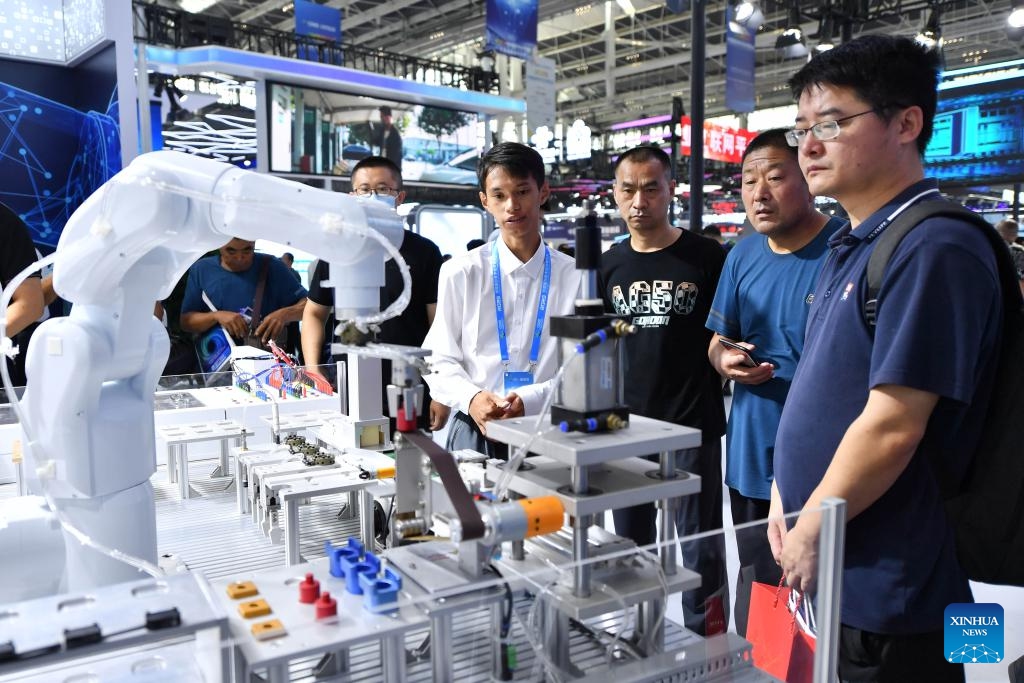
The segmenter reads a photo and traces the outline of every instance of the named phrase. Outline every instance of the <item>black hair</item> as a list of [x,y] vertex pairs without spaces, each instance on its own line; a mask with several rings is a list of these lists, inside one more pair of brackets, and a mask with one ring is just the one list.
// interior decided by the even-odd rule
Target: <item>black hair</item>
[[379,113],[383,115],[392,116],[392,111],[391,106],[383,105],[379,107]]
[[480,159],[477,170],[477,174],[480,191],[486,192],[486,179],[490,171],[497,167],[503,168],[515,179],[534,178],[539,189],[545,182],[545,167],[542,156],[534,149],[522,144],[513,142],[503,142],[492,147]]
[[486,244],[485,240],[479,238],[475,238],[468,241],[466,245],[467,252]]
[[794,160],[798,160],[798,149],[789,145],[786,136],[788,129],[784,128],[775,128],[762,131],[754,138],[749,142],[742,156],[741,163],[744,162],[749,154],[760,149],[764,149],[771,148],[785,151],[792,155]]
[[393,176],[397,181],[398,187],[394,189],[402,190],[403,180],[401,171],[397,165],[391,160],[381,156],[367,156],[361,160],[353,167],[350,177],[354,178],[357,172],[362,169],[379,168],[386,168],[390,170]]
[[851,88],[859,98],[870,105],[884,121],[891,121],[895,109],[917,106],[923,111],[922,130],[916,142],[919,153],[923,154],[932,134],[934,116],[936,111],[939,56],[909,38],[883,35],[863,35],[816,56],[791,77],[788,83],[795,100],[812,87],[826,85]]
[[721,228],[716,225],[711,225],[703,228],[701,233],[705,236],[710,236],[721,237]]
[[671,159],[663,150],[658,147],[650,145],[640,145],[629,150],[620,155],[614,164],[613,173],[615,173],[620,165],[626,161],[633,163],[644,163],[657,160],[662,166],[667,177],[671,172]]
[[284,252],[281,257],[282,259],[286,257],[287,257],[292,260],[294,260],[294,255],[290,252]]

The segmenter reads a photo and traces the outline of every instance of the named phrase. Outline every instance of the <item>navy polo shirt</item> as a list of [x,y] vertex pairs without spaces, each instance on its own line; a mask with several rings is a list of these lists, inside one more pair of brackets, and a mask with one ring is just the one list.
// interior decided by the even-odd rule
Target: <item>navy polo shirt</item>
[[876,633],[909,634],[941,630],[946,604],[972,601],[968,582],[956,559],[953,532],[947,522],[929,460],[936,455],[950,473],[962,478],[979,437],[993,382],[1002,322],[1001,294],[994,254],[986,237],[975,226],[947,218],[930,218],[904,238],[888,264],[878,299],[878,322],[873,336],[862,314],[866,295],[866,267],[877,237],[888,224],[887,218],[907,203],[939,199],[934,181],[925,180],[911,186],[853,230],[847,225],[830,240],[831,251],[818,279],[808,319],[804,350],[785,406],[777,435],[774,468],[786,513],[800,511],[823,476],[848,427],[862,413],[870,388],[895,384],[933,393],[940,397],[916,454],[888,491],[847,525],[842,601],[842,623]]

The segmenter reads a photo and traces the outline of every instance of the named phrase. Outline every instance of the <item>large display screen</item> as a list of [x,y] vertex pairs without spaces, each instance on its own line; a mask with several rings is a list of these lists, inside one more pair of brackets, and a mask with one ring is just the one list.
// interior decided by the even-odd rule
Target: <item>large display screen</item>
[[270,172],[348,176],[357,162],[370,155],[383,155],[399,165],[405,182],[476,185],[476,166],[483,140],[483,126],[476,113],[366,96],[273,83],[268,83]]
[[927,174],[946,184],[985,185],[1020,181],[1024,176],[1024,71],[1017,69],[995,69],[944,82],[940,87],[939,101],[934,123],[934,133],[925,153]]

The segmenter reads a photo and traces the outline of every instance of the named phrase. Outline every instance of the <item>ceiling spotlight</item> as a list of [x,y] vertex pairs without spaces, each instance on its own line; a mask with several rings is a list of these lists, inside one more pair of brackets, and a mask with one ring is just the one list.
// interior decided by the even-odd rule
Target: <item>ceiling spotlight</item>
[[791,9],[788,23],[786,28],[778,37],[775,45],[776,49],[782,52],[783,57],[787,59],[807,57],[808,53],[802,30],[800,27],[801,19],[798,7],[795,4]]
[[942,34],[940,20],[940,12],[939,7],[935,6],[932,10],[931,14],[925,26],[915,37],[916,42],[929,50],[940,50],[942,46]]
[[816,54],[831,50],[836,46],[833,40],[835,21],[831,13],[824,13],[820,21],[818,32],[818,42],[814,49]]
[[764,22],[764,15],[757,3],[750,0],[743,0],[736,5],[733,20],[738,24],[750,30],[757,31]]
[[181,0],[180,5],[181,9],[190,13],[202,13],[218,1],[216,0]]
[[493,71],[496,63],[494,51],[486,50],[477,54],[478,61],[481,69],[485,71]]
[[1011,5],[1011,11],[1007,18],[1007,30],[1011,37],[1018,38],[1024,36],[1024,0],[1012,0]]

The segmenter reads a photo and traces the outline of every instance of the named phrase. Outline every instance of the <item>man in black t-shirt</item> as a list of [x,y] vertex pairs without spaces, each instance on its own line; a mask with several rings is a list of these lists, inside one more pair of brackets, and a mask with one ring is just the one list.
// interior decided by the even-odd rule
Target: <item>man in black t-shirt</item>
[[[720,379],[708,360],[707,351],[712,334],[705,326],[725,258],[723,248],[710,239],[670,226],[667,210],[675,189],[669,157],[657,147],[641,146],[624,153],[616,164],[614,194],[620,212],[629,229],[630,238],[603,254],[599,285],[607,308],[640,328],[637,334],[626,339],[625,400],[635,414],[701,429],[703,446],[677,451],[677,467],[701,476],[701,493],[682,498],[675,518],[679,537],[722,528],[721,436],[726,429]],[[701,588],[682,594],[685,626],[703,636],[725,631],[729,612],[724,540],[721,536],[682,544],[684,566],[701,574]],[[645,546],[656,541],[654,504],[614,510],[616,532]]]
[[[29,337],[36,326],[35,321],[43,314],[44,304],[40,274],[36,271],[15,290],[7,310],[5,334],[19,347],[19,354],[12,360],[7,360],[13,386],[25,386],[25,359]],[[17,274],[37,260],[31,234],[22,220],[5,205],[0,204],[0,284],[5,289]]]
[[[420,347],[433,320],[437,299],[438,277],[442,261],[439,249],[428,239],[406,230],[399,251],[409,267],[412,282],[411,301],[400,315],[384,322],[377,337],[377,342]],[[310,281],[308,298],[303,314],[301,330],[301,345],[304,363],[308,366],[326,362],[328,355],[324,348],[333,336],[334,289],[322,287],[322,282],[329,279],[329,265],[321,260],[317,264]],[[394,206],[401,203],[405,195],[399,170],[390,160],[372,155],[360,161],[352,171],[352,195],[370,196]],[[385,285],[381,289],[380,305],[382,310],[401,296],[403,281],[397,265],[392,258],[385,263]],[[425,403],[430,409],[420,411],[420,426],[436,431],[446,424],[449,411],[447,407],[432,401],[427,396]],[[390,382],[390,361],[384,361],[383,378],[385,385]]]

